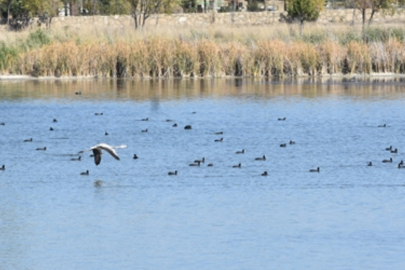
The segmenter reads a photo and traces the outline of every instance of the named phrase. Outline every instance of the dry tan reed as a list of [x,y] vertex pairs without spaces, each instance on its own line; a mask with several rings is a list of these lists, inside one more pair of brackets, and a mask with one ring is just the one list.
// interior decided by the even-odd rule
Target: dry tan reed
[[222,28],[194,29],[183,30],[173,29],[163,32],[158,29],[149,33],[145,31],[135,31],[121,28],[114,31],[106,29],[86,27],[79,33],[74,33],[73,29],[65,28],[57,32],[54,28],[45,33],[51,42],[33,46],[23,41],[30,39],[30,32],[16,33],[13,39],[9,33],[1,42],[19,50],[17,56],[7,58],[7,52],[2,63],[2,73],[29,74],[36,76],[84,76],[146,78],[151,77],[179,77],[200,76],[204,77],[231,76],[247,76],[252,77],[275,76],[279,77],[304,75],[315,76],[323,74],[388,73],[405,73],[405,41],[392,37],[388,40],[379,40],[368,42],[361,41],[361,36],[354,37],[341,27],[330,30],[316,26],[312,29],[306,28],[302,37],[297,36],[297,29],[288,25],[282,25],[278,28],[253,27],[226,29]]

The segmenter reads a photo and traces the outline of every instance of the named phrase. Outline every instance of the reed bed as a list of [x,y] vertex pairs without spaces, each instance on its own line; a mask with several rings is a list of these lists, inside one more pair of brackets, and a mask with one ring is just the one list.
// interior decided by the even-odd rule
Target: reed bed
[[340,74],[405,73],[405,31],[399,26],[371,28],[362,33],[353,28],[337,27],[333,29],[307,27],[303,36],[299,36],[297,30],[290,25],[283,25],[277,29],[260,27],[255,28],[209,29],[168,30],[162,33],[160,29],[152,31],[133,31],[122,29],[95,29],[91,32],[77,33],[71,29],[36,30],[6,35],[0,42],[0,73],[5,74],[16,74],[38,76],[86,76],[140,78],[197,77],[213,77],[236,76],[257,77],[316,76]]

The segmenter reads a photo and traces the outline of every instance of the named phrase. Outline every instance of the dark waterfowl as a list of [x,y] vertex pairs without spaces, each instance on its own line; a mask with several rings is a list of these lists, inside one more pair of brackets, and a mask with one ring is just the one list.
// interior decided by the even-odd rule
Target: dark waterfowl
[[53,119],[53,122],[57,122],[57,119]]
[[82,94],[81,90],[80,92],[75,92],[75,95],[81,95]]
[[105,136],[108,136],[109,135],[108,132],[105,132]]
[[87,169],[86,172],[83,172],[79,174],[81,175],[89,175],[89,171]]
[[3,125],[4,127],[5,123],[6,122],[1,122],[0,125]]
[[139,157],[135,154],[134,153],[133,159],[138,159]]
[[103,143],[96,145],[87,150],[80,151],[79,153],[87,152],[88,151],[92,151],[94,156],[94,160],[96,165],[99,165],[101,161],[102,151],[103,150],[104,150],[114,157],[115,159],[120,160],[119,156],[118,155],[114,149],[117,148],[124,148],[128,147],[125,145],[115,146],[111,146],[107,144]]
[[168,172],[168,175],[175,176],[173,175],[177,175],[177,170],[173,171],[175,172]]
[[384,125],[378,125],[378,127],[386,127],[386,124],[382,124]]
[[36,150],[41,151],[45,151],[46,149],[46,147],[39,147],[41,148],[36,148]]
[[280,143],[280,147],[286,147],[288,145],[285,143],[281,144]]
[[215,139],[214,142],[222,142],[223,140],[223,138],[219,138],[221,139]]
[[81,156],[77,157],[79,158],[71,158],[72,161],[81,161]]
[[148,132],[148,129],[146,129],[141,131],[144,133]]
[[3,170],[4,172],[5,168],[5,164],[4,166],[3,164],[1,168],[0,166],[0,170]]
[[388,151],[391,151],[392,150],[392,146],[389,147],[385,149]]
[[54,130],[51,126],[49,130],[52,131]]
[[291,140],[289,142],[290,146],[291,145],[295,144],[295,142]]
[[318,172],[319,174],[320,170],[320,167],[317,167],[317,169],[310,169],[309,172]]
[[204,157],[200,160],[194,160],[194,163],[205,163],[205,157]]
[[393,161],[392,157],[388,160],[386,159],[381,162],[385,163],[392,163]]
[[170,119],[166,119],[166,122],[172,122],[174,121]]
[[221,132],[217,132],[214,134],[218,135],[222,135],[223,134],[222,130]]
[[265,161],[266,160],[266,156],[264,154],[263,157],[259,157],[255,158],[255,160],[260,161]]
[[29,139],[25,139],[24,142],[32,142],[34,140],[31,138]]
[[260,175],[264,176],[268,176],[268,175],[267,171],[265,171]]
[[237,151],[234,153],[239,154],[244,154],[245,152],[244,148],[242,151]]
[[192,128],[192,126],[191,125],[187,125],[183,128],[186,130],[191,130]]
[[213,167],[213,163],[210,163],[206,166],[210,167]]
[[200,163],[202,162],[199,161],[194,163],[189,164],[189,166],[200,166]]
[[175,122],[172,126],[173,127],[177,127],[178,126]]
[[372,162],[370,162],[372,161],[368,162],[367,166],[372,166]]
[[398,149],[396,147],[395,150],[392,150],[389,152],[394,153],[398,153]]
[[282,117],[284,118],[278,118],[278,121],[285,121],[286,119],[286,117]]
[[398,169],[405,168],[405,166],[403,164],[399,163],[398,165]]
[[239,165],[234,165],[231,167],[236,168],[241,168],[241,163],[237,164]]
[[96,116],[100,116],[104,114],[102,113],[95,113]]
[[150,119],[148,118],[145,118],[141,119],[141,121],[148,121]]

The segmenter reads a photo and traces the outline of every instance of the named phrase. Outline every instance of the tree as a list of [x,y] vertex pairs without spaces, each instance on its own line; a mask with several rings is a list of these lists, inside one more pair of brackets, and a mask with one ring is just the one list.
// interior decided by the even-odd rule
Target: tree
[[28,11],[30,12],[31,16],[33,16],[37,15],[43,18],[46,22],[46,25],[48,29],[49,27],[53,17],[58,16],[59,10],[63,5],[62,1],[60,0],[31,0],[29,1],[25,1],[25,5]]
[[170,13],[173,7],[178,4],[178,0],[128,0],[131,5],[131,15],[133,16],[135,25],[135,29],[143,28],[145,24],[145,21],[149,18],[151,14],[155,14],[162,9],[166,13]]
[[180,1],[180,5],[183,9],[184,14],[185,13],[190,12],[196,12],[197,10],[197,0],[182,0]]
[[300,34],[302,35],[303,26],[305,21],[313,21],[317,19],[324,6],[324,0],[287,0],[287,10],[288,14],[291,18],[299,21],[300,23]]
[[116,15],[129,14],[131,9],[131,6],[129,2],[125,0],[103,0],[101,1],[100,2],[100,12],[101,14],[112,15]]
[[398,4],[404,4],[405,0],[398,0],[400,1],[394,0],[354,0],[354,4],[356,8],[360,10],[362,14],[362,20],[363,28],[364,28],[366,21],[366,11],[367,9],[371,9],[370,18],[369,16],[368,24],[371,24],[373,17],[375,13],[380,11],[383,10],[387,13],[391,13],[392,14],[396,12],[395,5]]
[[0,4],[2,4],[6,5],[7,13],[7,27],[8,31],[10,29],[9,24],[9,20],[11,8],[12,5],[15,0],[0,0]]
[[[0,0],[0,8],[1,16],[7,18],[7,27],[9,30],[13,27],[24,27],[29,21],[29,13],[25,7],[22,1],[23,0]],[[10,17],[12,17],[14,21],[10,21]],[[20,19],[18,23],[16,19]]]

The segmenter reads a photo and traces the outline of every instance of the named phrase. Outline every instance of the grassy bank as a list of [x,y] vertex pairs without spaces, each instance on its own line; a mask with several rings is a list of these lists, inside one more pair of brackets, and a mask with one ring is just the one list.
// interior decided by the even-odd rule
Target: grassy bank
[[342,26],[324,28],[320,26],[307,24],[303,36],[299,36],[297,27],[289,25],[269,27],[186,29],[182,30],[158,28],[142,32],[119,28],[113,29],[91,27],[87,26],[80,30],[67,28],[46,30],[35,30],[15,33],[5,32],[0,41],[0,73],[7,74],[41,76],[91,76],[114,77],[182,77],[195,76],[199,77],[246,76],[250,77],[271,76],[279,77],[309,75],[390,73],[401,74],[405,73],[405,29],[400,26],[375,27],[369,28],[363,33],[357,28]]

